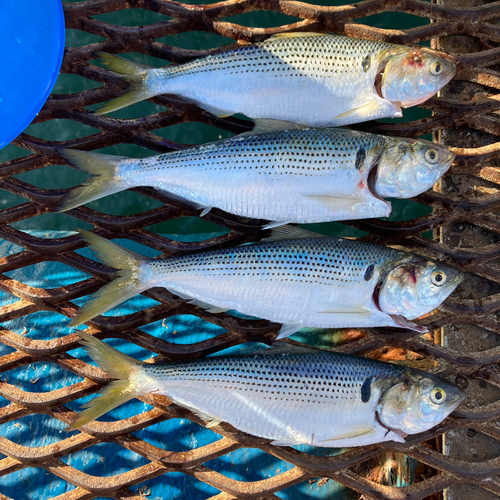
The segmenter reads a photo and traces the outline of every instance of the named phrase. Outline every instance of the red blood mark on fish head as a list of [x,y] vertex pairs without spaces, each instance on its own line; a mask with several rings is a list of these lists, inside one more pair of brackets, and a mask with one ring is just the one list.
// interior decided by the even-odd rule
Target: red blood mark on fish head
[[360,189],[364,189],[365,187],[365,183],[362,179],[358,184],[357,187]]
[[409,271],[409,279],[412,284],[416,284],[417,282],[417,280],[416,269],[412,267]]
[[420,51],[412,51],[407,54],[407,55],[405,59],[405,63],[411,66],[423,67],[424,62]]

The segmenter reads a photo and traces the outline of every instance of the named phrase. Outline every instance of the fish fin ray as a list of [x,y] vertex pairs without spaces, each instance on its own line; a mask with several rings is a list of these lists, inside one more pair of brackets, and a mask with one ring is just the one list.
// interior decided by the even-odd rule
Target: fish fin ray
[[289,224],[292,221],[273,221],[262,227],[262,229],[274,229],[274,228]]
[[194,408],[190,408],[190,410],[205,422],[205,427],[207,428],[211,428],[221,423],[223,421],[206,413],[200,410]]
[[138,384],[136,375],[141,369],[142,363],[120,352],[96,338],[84,332],[78,332],[82,339],[81,343],[92,359],[104,370],[116,379],[99,392],[98,396],[83,406],[85,408],[78,416],[65,430],[71,431],[87,424],[116,407],[138,396],[145,394],[150,390],[143,385]]
[[146,258],[88,231],[79,230],[83,237],[90,247],[98,256],[100,261],[108,266],[119,270],[119,277],[105,285],[94,294],[91,299],[82,306],[71,322],[69,326],[77,326],[105,312],[113,307],[138,294],[145,289],[141,283],[139,276],[139,268],[146,263]]
[[278,33],[271,36],[270,39],[290,38],[303,37],[324,36],[324,34],[322,33],[310,32],[289,32],[285,33]]
[[271,445],[278,446],[292,446],[302,444],[304,442],[291,439],[286,439],[284,440],[275,440],[270,443]]
[[276,340],[279,340],[290,336],[297,332],[306,325],[301,324],[297,324],[295,323],[293,324],[284,324],[280,330],[279,331]]
[[234,114],[234,112],[222,109],[203,102],[195,101],[191,101],[197,106],[202,109],[219,118],[225,118]]
[[[356,108],[347,111],[335,117],[332,121],[337,125],[356,123],[372,120],[383,116],[401,117],[402,113],[401,108],[393,103],[384,99],[378,98],[378,100],[372,101]],[[383,113],[381,112],[381,108],[385,108]]]
[[367,315],[371,315],[371,312],[366,310],[367,309],[359,308],[353,308],[355,309],[347,310],[346,309],[340,310],[331,309],[327,310],[317,311],[318,314],[350,314]]
[[261,240],[267,242],[293,239],[300,239],[320,237],[327,237],[321,234],[310,231],[297,226],[291,225],[280,225],[279,227],[275,226],[272,230],[271,236],[265,238]]
[[59,207],[59,211],[63,212],[106,196],[126,189],[133,186],[126,185],[116,180],[116,174],[122,160],[126,159],[125,157],[106,155],[70,149],[60,148],[56,148],[57,153],[79,170],[80,170],[93,176],[85,180],[83,184],[73,189],[70,194],[66,196]]
[[300,130],[307,129],[307,126],[288,121],[273,119],[262,118],[260,119],[254,119],[255,127],[249,132],[245,132],[238,137],[245,135],[254,135],[266,133],[280,132],[288,130]]
[[188,303],[207,311],[215,314],[225,312],[228,310],[227,308],[219,307],[213,304],[208,303],[199,299],[195,299],[187,293],[184,293],[174,289],[169,290],[173,293],[183,299],[188,301]]
[[313,348],[294,345],[280,342],[281,343],[276,343],[269,347],[257,347],[255,351],[248,353],[248,355],[265,355],[288,354],[311,353],[317,353],[318,349]]
[[128,83],[128,88],[119,96],[103,104],[99,109],[94,112],[97,114],[106,114],[120,109],[154,96],[156,93],[151,91],[147,86],[147,75],[150,68],[119,56],[114,55],[102,52],[97,52],[101,58],[101,62],[112,71],[120,75],[123,80]]
[[349,439],[359,437],[372,433],[376,432],[374,428],[371,428],[367,429],[361,429],[349,432],[344,433],[337,436],[336,437],[323,440],[320,441],[320,443],[333,442],[333,443],[336,441],[345,439]]

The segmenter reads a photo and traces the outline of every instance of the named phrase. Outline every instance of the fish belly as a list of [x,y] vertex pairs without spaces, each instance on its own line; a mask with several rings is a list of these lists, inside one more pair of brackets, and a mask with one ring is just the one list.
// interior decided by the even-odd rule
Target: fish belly
[[335,167],[318,173],[317,160],[311,159],[310,163],[305,162],[301,165],[294,165],[286,159],[281,159],[282,165],[272,164],[272,159],[250,156],[246,162],[228,160],[226,168],[220,168],[211,161],[201,162],[191,168],[168,169],[152,181],[154,186],[163,191],[184,199],[203,207],[217,207],[227,212],[246,217],[277,221],[305,223],[387,216],[390,212],[390,204],[372,195],[365,180],[366,174],[355,169]]
[[228,269],[226,273],[222,267],[219,272],[205,271],[177,273],[158,284],[183,297],[189,297],[217,309],[230,310],[280,323],[325,328],[388,326],[394,324],[391,317],[375,308],[372,301],[373,283],[345,283],[339,279],[337,283],[327,284],[318,282],[315,275],[306,271],[297,275],[288,274],[279,263],[268,262],[265,268],[256,269],[260,265],[250,257],[236,268]]
[[[347,78],[339,80],[306,76],[293,76],[275,77],[263,75],[261,73],[249,74],[242,78],[241,74],[233,75],[221,70],[208,73],[180,76],[168,81],[165,86],[169,93],[180,95],[206,109],[221,116],[241,113],[253,119],[274,119],[321,127],[344,124],[345,120],[336,118],[352,110],[374,102],[379,106],[383,100],[376,95],[373,85],[358,77],[354,81]],[[379,118],[380,112],[374,107],[373,118]]]

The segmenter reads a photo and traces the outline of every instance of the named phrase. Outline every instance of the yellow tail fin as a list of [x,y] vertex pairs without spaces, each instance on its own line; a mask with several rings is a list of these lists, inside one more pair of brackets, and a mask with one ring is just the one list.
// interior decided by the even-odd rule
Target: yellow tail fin
[[118,168],[122,160],[126,160],[127,158],[118,156],[106,155],[75,150],[59,148],[56,152],[77,168],[93,176],[87,179],[82,185],[75,188],[63,201],[59,208],[59,212],[63,212],[111,194],[121,191],[133,186],[120,182]]
[[96,114],[105,114],[123,108],[140,101],[153,97],[156,93],[150,91],[147,87],[147,80],[148,72],[151,68],[134,62],[128,59],[102,52],[97,52],[101,58],[101,62],[107,66],[112,71],[120,74],[125,81],[130,85],[122,95],[109,101],[96,111]]
[[86,322],[145,290],[149,287],[141,282],[141,266],[147,265],[147,259],[136,253],[122,247],[88,231],[79,230],[83,237],[98,256],[100,261],[106,265],[119,270],[118,274],[120,277],[107,284],[94,294],[91,300],[85,303],[71,322],[69,326],[76,326]]
[[99,366],[116,379],[98,393],[97,397],[84,405],[85,410],[79,414],[77,418],[66,430],[74,430],[92,421],[116,407],[138,396],[145,394],[150,391],[145,386],[141,386],[138,382],[143,363],[136,360],[120,352],[96,338],[83,332],[78,332],[82,339],[81,343],[85,348],[90,356]]

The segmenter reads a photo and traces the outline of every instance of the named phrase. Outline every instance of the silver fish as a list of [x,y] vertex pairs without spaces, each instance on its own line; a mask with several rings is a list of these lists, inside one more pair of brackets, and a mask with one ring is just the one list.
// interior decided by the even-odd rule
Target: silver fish
[[273,119],[319,127],[348,124],[386,117],[402,117],[401,107],[409,107],[424,102],[450,81],[455,72],[455,66],[442,58],[420,49],[342,36],[312,33],[287,33],[273,36],[263,42],[246,45],[180,65],[173,65],[163,68],[151,69],[128,60],[107,54],[102,54],[103,62],[129,82],[129,89],[125,94],[108,102],[99,112],[107,113],[160,94],[175,94],[218,116],[225,116],[242,113],[253,119]]
[[364,358],[324,351],[269,349],[249,355],[219,356],[193,361],[153,365],[136,361],[88,334],[79,332],[90,356],[116,380],[101,391],[100,396],[87,403],[86,408],[68,428],[75,429],[87,424],[113,408],[133,398],[152,392],[165,394],[175,403],[196,413],[211,426],[224,421],[247,433],[272,440],[272,444],[280,446],[306,444],[322,447],[354,447],[388,441],[404,442],[407,435],[425,431],[437,425],[453,411],[464,398],[464,393],[458,388],[440,377],[418,370]]
[[409,321],[432,311],[444,301],[462,280],[461,274],[451,266],[431,261],[423,257],[368,243],[319,235],[297,228],[285,226],[275,230],[271,241],[165,259],[147,259],[88,231],[80,231],[104,264],[119,269],[119,278],[101,288],[90,301],[83,305],[71,324],[79,325],[108,310],[129,298],[150,288],[160,286],[213,312],[230,310],[284,324],[278,338],[286,337],[304,327],[331,328],[388,326],[406,328],[422,331],[427,330]]
[[454,158],[448,148],[424,141],[396,138],[339,129],[307,129],[238,136],[209,144],[142,159],[132,159],[65,149],[57,151],[78,168],[95,176],[76,189],[64,200],[60,210],[64,211],[113,193],[137,186],[150,186],[203,210],[203,216],[213,207],[241,216],[271,220],[267,228],[292,222],[306,223],[388,216],[392,207],[383,197],[406,198],[415,196],[429,189],[449,168]]

